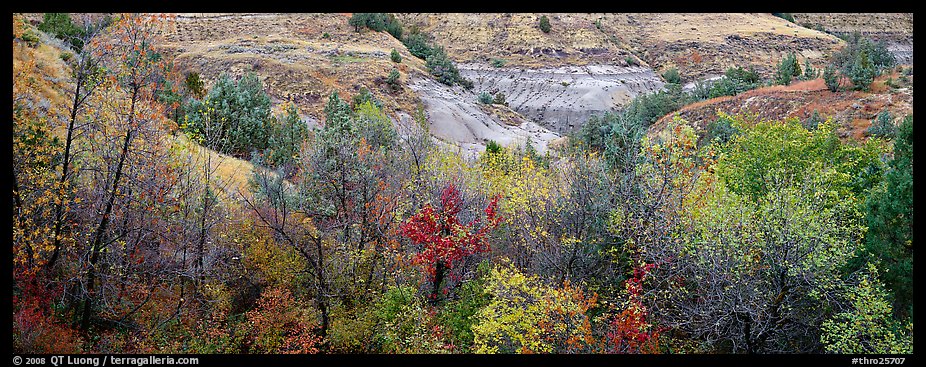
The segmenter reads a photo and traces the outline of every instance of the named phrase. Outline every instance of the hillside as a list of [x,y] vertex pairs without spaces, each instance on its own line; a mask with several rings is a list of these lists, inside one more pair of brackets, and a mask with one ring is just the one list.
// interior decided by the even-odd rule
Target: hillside
[[892,51],[898,59],[900,63],[912,65],[913,61],[913,13],[794,13],[793,16],[796,23],[809,27],[822,29],[833,34],[842,35],[857,32],[877,41],[885,41],[888,45],[888,49]]
[[734,96],[720,97],[691,104],[663,117],[650,127],[650,132],[655,133],[664,130],[675,115],[690,122],[697,131],[704,132],[708,124],[716,120],[719,112],[733,115],[743,113],[756,116],[761,120],[781,120],[789,118],[796,118],[802,121],[808,118],[816,111],[823,118],[832,118],[837,124],[837,131],[842,139],[862,141],[868,138],[867,130],[880,112],[888,110],[897,122],[907,115],[913,115],[913,95],[912,82],[908,85],[892,88],[885,85],[887,78],[898,79],[897,72],[877,78],[872,86],[871,92],[855,91],[829,92],[822,79],[794,83],[788,86],[776,86],[760,88]]
[[399,18],[433,35],[436,41],[445,46],[452,57],[460,63],[487,62],[492,58],[505,59],[510,66],[532,68],[595,64],[627,65],[627,56],[643,65],[661,71],[674,65],[686,81],[722,73],[727,67],[735,65],[754,65],[765,73],[787,52],[796,52],[816,64],[839,46],[839,39],[828,34],[799,26],[768,14],[730,14],[706,13],[684,14],[661,13],[643,14],[547,14],[552,25],[549,35],[540,31],[537,24],[541,14],[398,14]]

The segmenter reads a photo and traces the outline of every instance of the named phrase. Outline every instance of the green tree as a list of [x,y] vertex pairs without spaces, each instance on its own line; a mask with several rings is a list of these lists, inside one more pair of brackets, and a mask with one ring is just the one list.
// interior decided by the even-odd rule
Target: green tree
[[662,74],[663,78],[665,79],[667,83],[672,83],[677,84],[681,83],[681,79],[677,68],[673,67],[672,67]]
[[775,76],[776,85],[789,85],[793,79],[801,75],[801,69],[796,56],[793,52],[790,52],[779,62]]
[[487,92],[484,91],[480,93],[478,97],[478,101],[479,103],[489,105],[487,104],[492,104],[493,100],[493,98],[491,94]]
[[551,30],[551,25],[549,19],[546,15],[544,15],[540,17],[539,22],[539,26],[541,30],[545,33],[549,33]]
[[913,149],[912,116],[907,116],[899,128],[894,145],[894,157],[888,165],[888,169],[884,176],[884,182],[872,191],[866,202],[866,216],[868,227],[865,237],[864,247],[855,262],[855,269],[870,261],[878,264],[881,269],[882,278],[889,290],[893,292],[894,311],[900,315],[912,315],[913,298]]
[[189,72],[186,76],[184,85],[192,97],[198,99],[202,99],[205,95],[206,91],[204,83],[200,77],[199,73],[195,72]]
[[65,41],[75,50],[79,52],[82,48],[85,41],[82,36],[85,31],[73,23],[69,13],[45,13],[43,16],[43,21],[38,25],[38,29],[48,34]]
[[393,48],[390,55],[391,61],[396,63],[400,63],[402,62],[402,58],[398,51],[394,48]]
[[837,69],[834,65],[831,64],[826,66],[823,73],[823,78],[826,85],[828,89],[832,92],[837,92],[839,89],[839,77]]
[[878,280],[879,271],[875,265],[869,264],[857,285],[850,286],[847,292],[850,305],[849,309],[836,315],[823,323],[821,340],[827,352],[843,354],[913,354],[913,321],[905,323],[898,322],[892,316],[892,307],[889,301],[889,294],[881,285]]
[[291,166],[298,160],[303,144],[309,136],[309,130],[307,124],[301,120],[298,110],[295,105],[290,103],[286,108],[285,113],[277,119],[278,123],[270,137],[269,144],[269,163],[274,166]]

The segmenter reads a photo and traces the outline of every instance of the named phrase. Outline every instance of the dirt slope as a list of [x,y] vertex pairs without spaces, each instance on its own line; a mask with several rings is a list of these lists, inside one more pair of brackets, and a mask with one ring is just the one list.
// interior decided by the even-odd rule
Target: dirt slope
[[886,78],[892,77],[896,81],[899,76],[895,73],[878,77],[873,84],[871,92],[853,91],[829,92],[822,79],[795,83],[789,86],[777,86],[761,88],[735,96],[720,97],[691,104],[662,118],[650,127],[651,134],[664,130],[675,114],[691,123],[697,131],[704,132],[708,124],[717,119],[718,112],[733,114],[745,113],[758,116],[761,120],[781,120],[794,117],[803,120],[809,117],[816,111],[824,118],[829,117],[838,123],[837,131],[843,139],[863,140],[868,137],[866,131],[881,111],[889,111],[897,122],[905,116],[913,113],[913,101],[912,82],[897,88],[890,88],[885,85]]
[[711,13],[681,14],[663,13],[635,14],[548,14],[552,29],[547,35],[539,30],[538,23],[541,14],[401,14],[397,16],[405,23],[413,24],[432,34],[439,43],[445,45],[451,57],[460,62],[488,61],[491,57],[505,59],[510,65],[534,68],[593,64],[626,65],[627,56],[660,71],[672,66],[678,67],[685,81],[721,73],[731,65],[754,65],[767,74],[786,52],[797,52],[816,65],[842,42],[832,35],[799,26],[769,14],[725,14]]
[[815,28],[819,27],[835,34],[847,34],[857,31],[872,39],[886,42],[889,50],[893,52],[898,61],[902,64],[913,65],[913,13],[794,13],[793,17],[797,23]]

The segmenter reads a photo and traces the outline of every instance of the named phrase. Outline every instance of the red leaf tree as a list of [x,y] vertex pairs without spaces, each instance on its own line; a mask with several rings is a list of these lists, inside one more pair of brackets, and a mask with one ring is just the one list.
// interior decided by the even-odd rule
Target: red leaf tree
[[465,224],[457,218],[463,207],[460,191],[451,183],[441,193],[441,205],[439,209],[427,204],[401,226],[402,234],[416,244],[423,245],[423,249],[413,257],[413,263],[422,266],[432,284],[431,301],[437,302],[441,285],[447,272],[465,258],[474,254],[488,252],[491,248],[486,238],[488,233],[499,225],[502,219],[497,215],[498,195],[492,198],[485,209],[484,224],[481,217]]

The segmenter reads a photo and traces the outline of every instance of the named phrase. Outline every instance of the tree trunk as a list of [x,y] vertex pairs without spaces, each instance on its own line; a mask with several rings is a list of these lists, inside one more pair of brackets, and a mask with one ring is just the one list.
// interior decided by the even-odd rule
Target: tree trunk
[[91,254],[87,274],[87,290],[84,295],[82,317],[80,326],[83,331],[88,331],[94,293],[96,274],[95,267],[98,262],[103,242],[102,240],[109,223],[124,165],[128,152],[132,136],[134,131],[132,125],[134,119],[135,105],[137,97],[137,90],[133,90],[131,107],[130,108],[130,118],[119,160],[114,177],[113,182],[101,221],[94,233],[90,249]]

